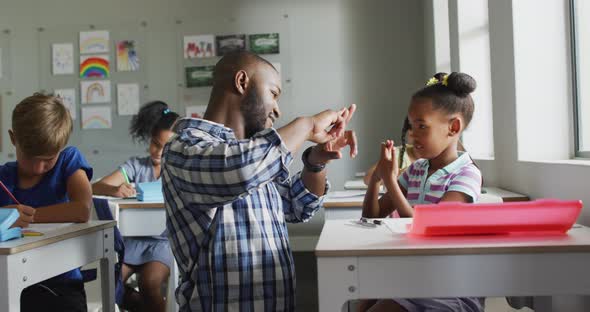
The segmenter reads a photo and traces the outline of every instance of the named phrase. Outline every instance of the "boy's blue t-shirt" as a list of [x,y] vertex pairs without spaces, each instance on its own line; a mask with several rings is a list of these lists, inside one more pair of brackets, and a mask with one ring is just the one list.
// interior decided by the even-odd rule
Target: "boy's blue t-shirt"
[[[75,147],[66,147],[60,154],[54,167],[44,175],[40,182],[34,186],[28,189],[22,189],[18,188],[17,162],[9,162],[0,167],[0,179],[12,193],[21,204],[30,206],[34,208],[47,206],[62,203],[70,201],[67,195],[67,181],[70,176],[79,169],[84,170],[90,182],[92,178],[93,170],[79,150]],[[75,269],[58,276],[54,279],[65,280],[81,280],[82,276],[79,269]],[[10,205],[17,204],[4,192],[0,191],[0,207]]]

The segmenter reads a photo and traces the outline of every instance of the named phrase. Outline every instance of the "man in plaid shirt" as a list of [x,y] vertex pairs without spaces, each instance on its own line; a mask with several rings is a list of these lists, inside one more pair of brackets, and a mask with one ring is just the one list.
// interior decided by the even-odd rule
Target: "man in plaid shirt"
[[[289,243],[286,222],[306,222],[318,210],[329,187],[324,167],[330,160],[341,158],[341,149],[348,145],[353,158],[356,154],[356,140],[353,132],[343,130],[355,111],[354,105],[339,111],[327,110],[310,117],[299,117],[279,129],[273,129],[273,123],[279,116],[278,99],[281,93],[281,82],[277,70],[268,62],[252,53],[242,52],[224,56],[215,66],[213,89],[204,119],[182,119],[175,127],[176,134],[165,147],[163,155],[163,188],[166,206],[168,234],[181,276],[181,281],[175,295],[182,311],[295,311],[295,280],[294,265]],[[319,144],[303,152],[304,170],[290,177],[288,167],[292,161],[292,154],[300,148],[306,140]]]

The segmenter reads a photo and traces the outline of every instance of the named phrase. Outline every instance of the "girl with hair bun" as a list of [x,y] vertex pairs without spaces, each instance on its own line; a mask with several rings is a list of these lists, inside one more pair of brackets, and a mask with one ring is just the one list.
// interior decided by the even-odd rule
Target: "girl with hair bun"
[[[399,169],[397,156],[391,139],[381,144],[380,159],[371,177],[363,205],[363,217],[374,218],[381,218],[389,216],[395,211],[402,217],[413,217],[413,205],[422,204],[435,204],[445,201],[473,203],[478,201],[481,190],[482,175],[467,152],[461,151],[460,144],[461,134],[473,119],[474,103],[470,94],[476,89],[476,82],[471,76],[456,71],[450,74],[438,73],[428,81],[427,85],[413,94],[408,111],[409,139],[413,144],[414,150],[420,157],[398,177]],[[484,310],[483,298],[438,298],[400,299],[396,298],[369,302],[365,301],[361,303],[360,311],[468,311],[479,312]],[[379,190],[382,182],[388,191],[379,199]]]

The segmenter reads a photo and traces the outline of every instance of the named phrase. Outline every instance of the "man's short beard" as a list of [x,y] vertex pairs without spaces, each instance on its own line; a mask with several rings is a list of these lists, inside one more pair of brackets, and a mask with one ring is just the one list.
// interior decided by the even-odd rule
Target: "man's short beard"
[[250,87],[247,91],[246,95],[242,101],[240,108],[242,114],[244,118],[245,124],[245,137],[250,138],[259,132],[266,128],[266,121],[267,117],[264,110],[264,105],[259,97],[257,92],[254,87]]

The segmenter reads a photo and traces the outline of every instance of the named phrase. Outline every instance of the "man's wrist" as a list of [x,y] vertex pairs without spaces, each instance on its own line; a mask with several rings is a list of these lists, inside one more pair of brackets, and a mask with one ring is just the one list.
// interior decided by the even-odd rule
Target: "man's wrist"
[[317,165],[322,166],[320,165],[325,165],[329,162],[328,161],[324,159],[322,159],[321,154],[321,149],[320,145],[316,145],[312,147],[311,148],[311,149],[308,156],[308,160],[311,165]]
[[313,138],[314,134],[314,122],[313,117],[297,117],[302,120],[302,122],[306,124],[307,130],[307,134],[306,141],[309,141]]
[[316,146],[312,147],[310,147],[305,150],[302,155],[302,160],[305,168],[313,172],[319,172],[325,169],[326,163],[321,161],[322,160],[318,160]]

